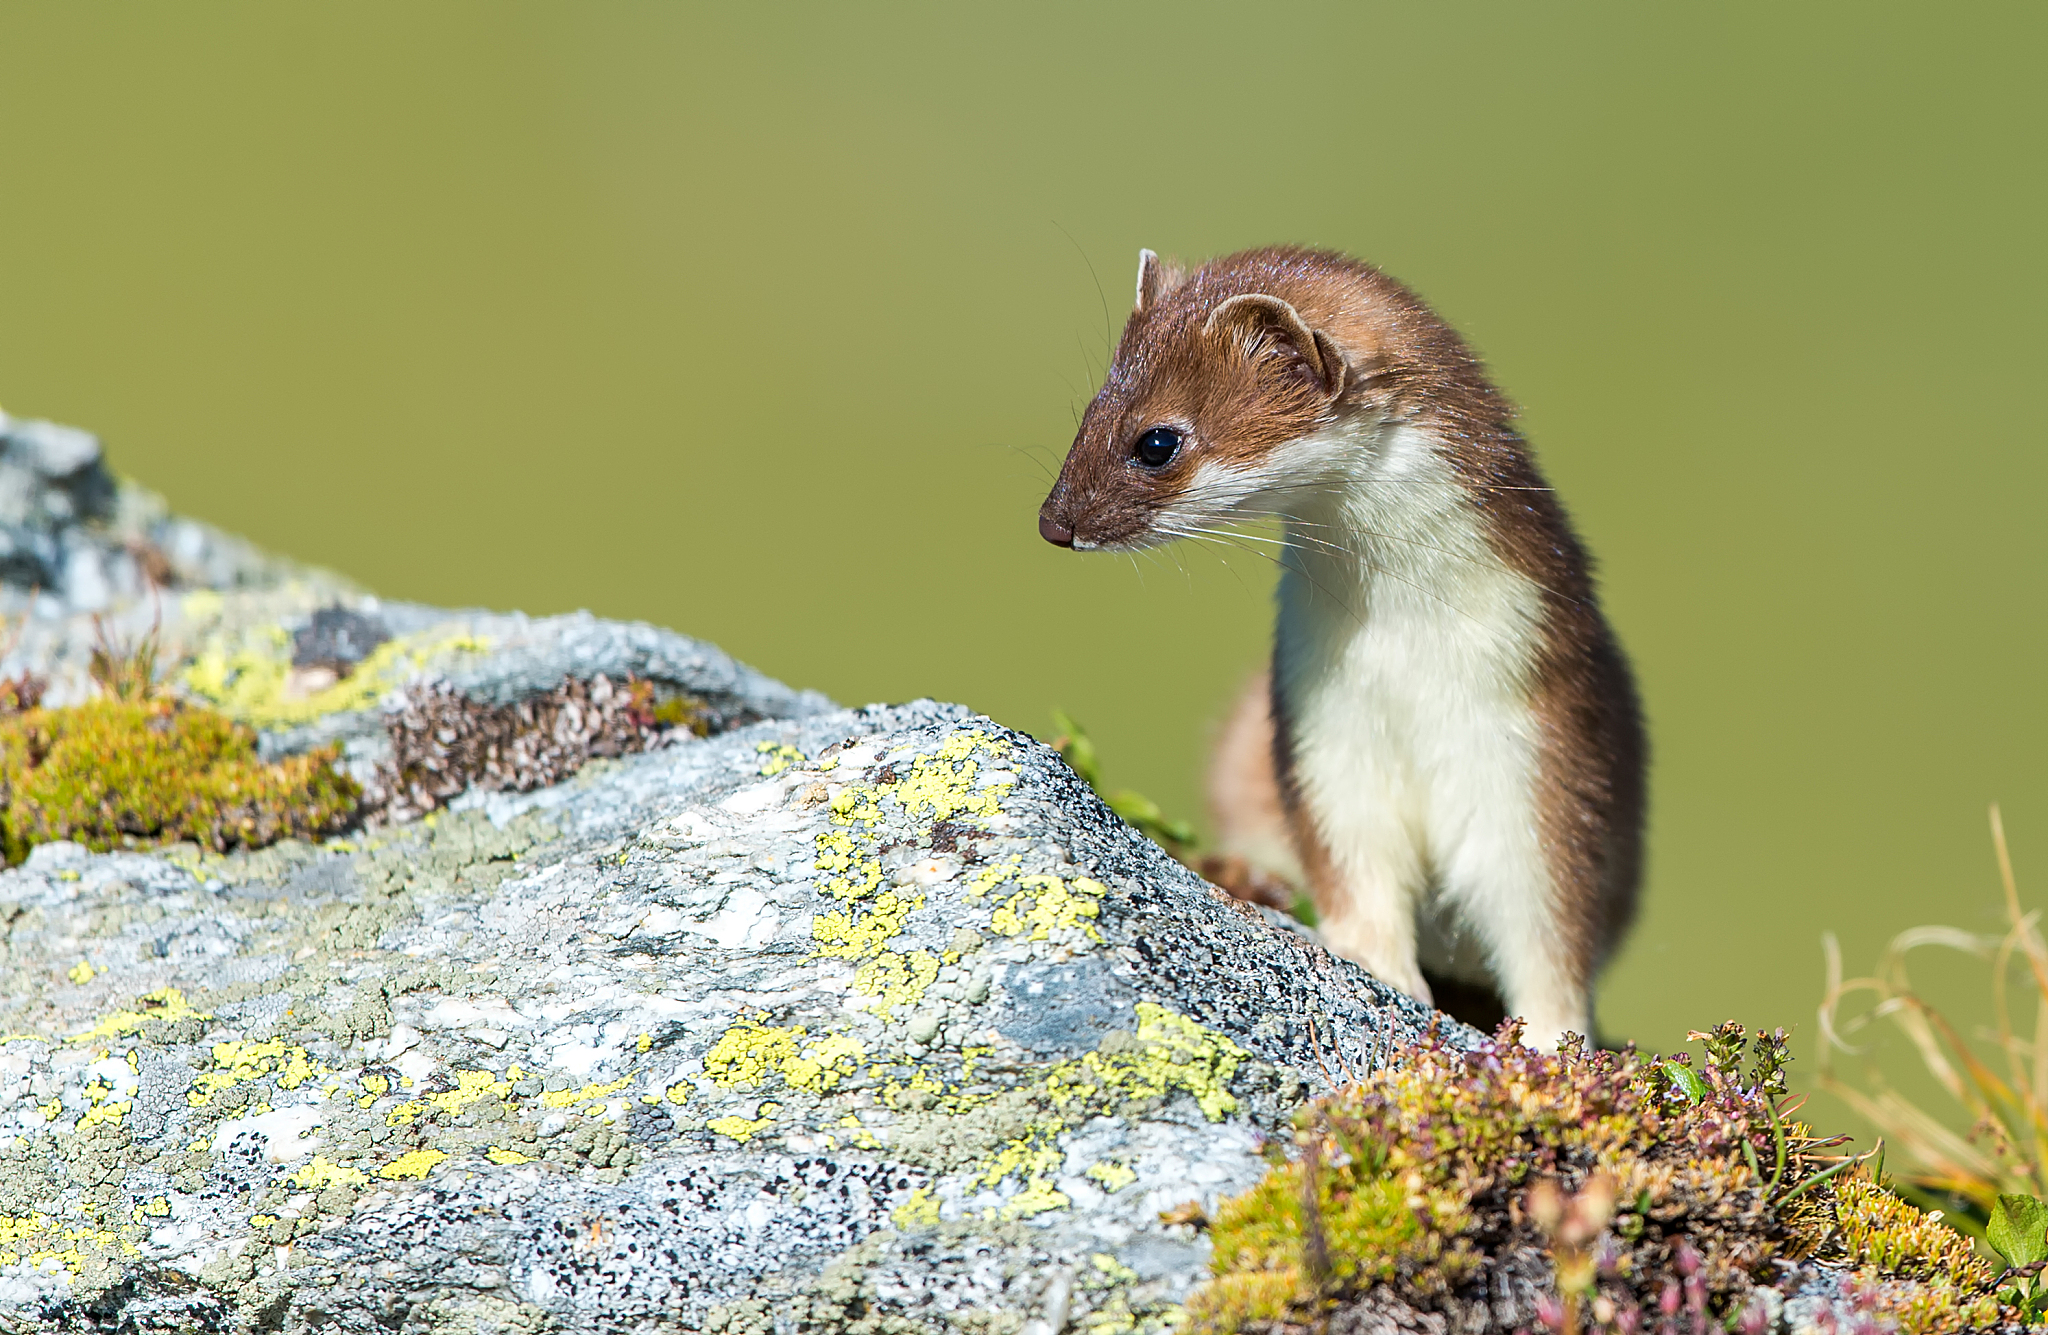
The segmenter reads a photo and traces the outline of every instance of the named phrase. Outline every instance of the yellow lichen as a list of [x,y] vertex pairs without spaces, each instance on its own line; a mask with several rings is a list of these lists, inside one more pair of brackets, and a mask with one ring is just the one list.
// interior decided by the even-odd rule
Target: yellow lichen
[[987,819],[998,814],[1000,801],[1014,785],[1014,779],[1005,779],[977,788],[978,763],[971,755],[977,749],[993,757],[1007,754],[1007,744],[987,739],[982,730],[970,729],[951,734],[933,755],[914,758],[910,774],[895,787],[895,795],[905,813],[914,819],[947,820],[962,814]]
[[454,1090],[428,1094],[424,1101],[449,1116],[454,1116],[470,1105],[486,1098],[507,1099],[512,1093],[511,1083],[486,1070],[458,1070],[455,1074],[457,1084]]
[[81,1131],[98,1124],[120,1125],[126,1115],[132,1108],[132,1099],[106,1102],[95,1102],[80,1119],[77,1127]]
[[744,1144],[760,1131],[773,1124],[773,1117],[763,1117],[756,1120],[750,1120],[734,1115],[730,1115],[711,1120],[705,1124],[707,1129]]
[[[25,1262],[38,1266],[53,1262],[74,1277],[81,1272],[89,1259],[77,1244],[83,1243],[101,1256],[117,1250],[124,1255],[138,1254],[133,1245],[124,1241],[121,1232],[114,1229],[60,1226],[50,1215],[32,1213],[20,1216],[0,1215],[0,1266]],[[61,1247],[54,1244],[61,1242],[73,1245]]]
[[140,1010],[118,1010],[103,1018],[90,1029],[71,1037],[68,1041],[77,1046],[100,1040],[121,1038],[138,1032],[151,1022],[174,1022],[189,1018],[205,1020],[214,1018],[210,1013],[196,1011],[187,1002],[183,993],[175,987],[164,987],[146,994],[139,1000]]
[[899,1230],[934,1226],[940,1221],[939,1203],[932,1195],[928,1187],[921,1186],[913,1191],[912,1195],[891,1213],[891,1220]]
[[879,803],[880,798],[889,791],[889,785],[849,785],[833,795],[828,805],[830,816],[835,823],[843,825],[861,824],[872,829],[884,818]]
[[532,1162],[532,1157],[521,1152],[500,1146],[494,1146],[486,1151],[485,1157],[492,1162],[502,1165],[514,1165]]
[[[1218,1120],[1239,1106],[1228,1087],[1248,1054],[1230,1040],[1160,1005],[1139,1003],[1137,1031],[1110,1035],[1094,1052],[1053,1066],[1033,1092],[1045,1113],[966,1170],[970,1184],[994,1188],[1013,1178],[1017,1185],[1009,1197],[982,1212],[988,1223],[1013,1220],[1071,1205],[1071,1200],[1056,1185],[1065,1160],[1059,1137],[1093,1117],[1131,1113],[1136,1105],[1176,1092],[1187,1092],[1210,1120]],[[991,1091],[971,1089],[975,1065],[990,1049],[964,1048],[957,1078],[949,1081],[937,1065],[915,1064],[907,1079],[891,1075],[891,1067],[880,1063],[868,1069],[871,1078],[882,1080],[881,1103],[898,1113],[934,1110],[956,1116],[999,1097]],[[1084,1173],[1113,1193],[1136,1182],[1137,1173],[1121,1161],[1100,1161]],[[858,1115],[850,1112],[837,1122],[862,1149],[880,1149],[884,1141],[863,1125]],[[903,1219],[925,1218],[921,1208]]]
[[758,772],[764,777],[774,777],[795,766],[804,765],[806,758],[801,751],[791,745],[763,742],[756,745],[756,750],[763,758]]
[[447,1153],[433,1149],[416,1149],[400,1156],[378,1170],[378,1176],[388,1180],[398,1180],[407,1178],[424,1179],[435,1166],[449,1157]]
[[12,1246],[29,1238],[49,1231],[52,1222],[49,1216],[38,1213],[21,1216],[0,1215],[0,1246]]
[[275,1074],[280,1088],[295,1089],[309,1081],[328,1074],[328,1069],[301,1046],[287,1045],[280,1040],[258,1041],[233,1040],[214,1044],[212,1048],[213,1069],[198,1074],[186,1096],[189,1106],[200,1107],[209,1105],[216,1093],[240,1083]]
[[1113,1255],[1106,1253],[1093,1253],[1090,1258],[1091,1265],[1096,1272],[1112,1283],[1121,1284],[1135,1283],[1140,1277],[1134,1269],[1119,1262]]
[[631,1077],[627,1076],[611,1082],[587,1084],[578,1090],[549,1091],[542,1094],[541,1101],[543,1106],[554,1109],[570,1107],[580,1103],[604,1100],[624,1089],[630,1083]]
[[327,1068],[316,1059],[311,1058],[305,1047],[295,1046],[288,1050],[284,1069],[277,1073],[277,1084],[281,1089],[291,1090],[329,1073]]
[[310,1162],[291,1176],[289,1180],[298,1187],[309,1190],[320,1190],[333,1186],[359,1186],[368,1181],[368,1175],[358,1168],[334,1163],[322,1155],[316,1154]]
[[1099,897],[1106,893],[1106,887],[1089,878],[1076,878],[1071,884],[1051,875],[1022,876],[1019,889],[991,914],[991,929],[1000,935],[1013,937],[1023,935],[1034,941],[1046,940],[1053,930],[1079,930],[1098,943],[1103,939],[1093,926],[1082,920],[1100,916]]
[[1013,1220],[1069,1206],[1071,1200],[1052,1184],[1064,1161],[1064,1155],[1057,1145],[1058,1126],[1042,1124],[1033,1126],[1022,1136],[1012,1140],[990,1157],[979,1169],[975,1178],[981,1185],[993,1187],[1013,1173],[1023,1178],[1021,1189],[993,1213],[1002,1220]]
[[929,1106],[938,1102],[952,1112],[964,1111],[993,1096],[989,1095],[978,1099],[959,1095],[959,1085],[949,1083],[933,1068],[921,1063],[912,1068],[909,1080],[890,1079],[883,1088],[882,1097],[885,1104],[894,1109]]
[[782,1064],[796,1059],[798,1041],[806,1032],[802,1027],[778,1028],[742,1019],[723,1033],[703,1059],[705,1072],[714,1082],[726,1088],[759,1084],[770,1071],[781,1069]]
[[911,914],[925,906],[925,896],[920,892],[904,894],[890,888],[877,896],[865,914],[850,910],[836,910],[813,918],[812,935],[820,944],[815,956],[855,960],[870,958],[883,952],[888,942],[902,933]]
[[67,971],[67,976],[74,984],[83,985],[90,982],[95,975],[95,971],[87,960],[81,958],[77,964]]
[[[830,1091],[846,1076],[853,1074],[866,1052],[864,1046],[848,1035],[831,1033],[806,1046],[801,1045],[808,1032],[801,1026],[781,1028],[742,1018],[723,1033],[704,1058],[705,1074],[721,1087],[758,1086],[771,1073],[779,1074],[790,1086],[819,1094]],[[671,1101],[681,1104],[688,1090],[679,1084],[668,1091]],[[684,1090],[682,1099],[674,1096],[677,1089]]]
[[968,882],[966,893],[972,897],[981,898],[998,885],[1019,875],[1021,871],[1021,856],[1013,855],[1008,861],[991,864],[976,873]]
[[929,952],[921,949],[900,953],[886,951],[862,964],[856,972],[853,990],[872,999],[869,1004],[870,1011],[885,1021],[892,1020],[897,1007],[913,1007],[920,1003],[929,987],[935,982],[940,968],[939,960]]
[[216,643],[203,650],[181,675],[184,686],[230,716],[263,729],[301,724],[337,713],[369,708],[391,689],[402,684],[437,657],[458,652],[481,653],[490,648],[487,640],[464,633],[434,639],[421,636],[388,640],[357,664],[350,674],[326,689],[298,698],[287,689],[291,670],[291,636],[281,628],[272,628],[231,647]]
[[842,903],[862,898],[880,886],[883,872],[879,859],[860,856],[854,836],[840,830],[827,830],[816,837],[815,867],[826,876],[819,887]]
[[1216,1121],[1239,1107],[1228,1087],[1240,1064],[1250,1054],[1227,1038],[1155,1003],[1140,1002],[1136,1007],[1139,1023],[1135,1042],[1107,1052],[1102,1047],[1076,1060],[1060,1063],[1045,1078],[1045,1089],[1056,1105],[1088,1104],[1109,1097],[1126,1102],[1152,1100],[1177,1090],[1190,1094],[1210,1121]]
[[1123,1163],[1111,1160],[1103,1160],[1089,1167],[1084,1175],[1098,1182],[1108,1192],[1114,1194],[1138,1180],[1136,1172]]
[[[882,802],[892,799],[911,819],[933,823],[956,817],[993,818],[1014,779],[981,782],[975,751],[1002,756],[1008,747],[973,728],[952,734],[930,755],[912,758],[908,775],[892,783],[849,785],[833,795],[827,810],[835,828],[817,835],[814,861],[823,891],[847,906],[812,918],[817,957],[859,962],[853,990],[871,999],[870,1010],[886,1021],[900,1008],[917,1005],[936,978],[940,961],[927,950],[893,951],[889,945],[906,930],[910,915],[926,907],[925,895],[913,888],[884,888],[881,860],[863,847],[884,817]],[[1040,893],[1028,909],[1051,926],[1077,920],[1094,910]]]

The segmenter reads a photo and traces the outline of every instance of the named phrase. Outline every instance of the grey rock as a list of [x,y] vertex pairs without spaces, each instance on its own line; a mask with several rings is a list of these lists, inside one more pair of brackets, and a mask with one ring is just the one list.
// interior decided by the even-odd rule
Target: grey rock
[[337,605],[319,608],[292,636],[292,666],[299,668],[327,667],[344,673],[352,669],[378,647],[391,638],[389,629],[379,616]]
[[[113,855],[45,843],[0,885],[0,1330],[239,1331],[1159,1331],[1208,1272],[1207,1237],[1160,1212],[1245,1191],[1303,1098],[1387,1063],[1434,1024],[1462,1043],[1479,1037],[1389,989],[1279,916],[1230,901],[1122,823],[1044,746],[951,704],[841,709],[676,633],[581,615],[541,618],[391,604],[168,513],[148,492],[113,486],[90,436],[0,421],[0,605],[35,610],[0,670],[41,672],[75,699],[94,635],[160,636],[175,688],[244,717],[273,755],[338,741],[355,765],[373,765],[392,695],[431,677],[486,705],[525,700],[572,676],[650,679],[713,705],[715,735],[588,766],[567,782],[526,794],[471,793],[428,820],[347,838],[216,857],[189,846]],[[1841,1277],[1816,1269],[1773,1322],[1815,1329],[1856,1316]],[[1503,1308],[1526,1320],[1542,1265],[1523,1256],[1502,1264]],[[1443,1319],[1389,1302],[1355,1310],[1356,1329],[1437,1329]],[[177,581],[159,597],[139,578],[138,550],[160,552]]]
[[268,587],[298,577],[345,588],[345,582],[266,555],[244,541],[197,522],[172,516],[160,497],[112,475],[96,437],[73,427],[0,415],[0,610],[13,614],[32,604],[39,618],[54,619],[101,611],[146,596],[154,581],[176,588]]
[[[94,854],[50,844],[0,879],[0,918],[10,922],[0,1134],[26,1145],[35,1183],[0,1186],[0,1216],[21,1222],[0,1256],[0,1309],[23,1321],[369,1329],[403,1311],[402,1328],[698,1328],[758,1302],[774,1330],[886,1311],[926,1325],[969,1310],[1043,1319],[1059,1274],[1070,1319],[1120,1312],[1156,1327],[1206,1270],[1205,1243],[1158,1211],[1247,1189],[1265,1169],[1259,1147],[1329,1072],[1368,1070],[1431,1023],[1431,1013],[1215,892],[1122,824],[1046,748],[957,707],[923,703],[770,721],[600,767],[569,783],[361,841],[230,856]],[[930,849],[940,820],[955,851]]]
[[6,453],[10,459],[17,459],[45,479],[58,480],[71,478],[101,463],[102,453],[98,438],[80,429],[44,421],[10,421],[5,424]]

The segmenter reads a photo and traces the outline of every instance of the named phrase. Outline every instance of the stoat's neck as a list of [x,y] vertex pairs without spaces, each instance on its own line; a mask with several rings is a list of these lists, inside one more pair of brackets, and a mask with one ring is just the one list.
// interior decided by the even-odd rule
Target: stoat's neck
[[1287,516],[1288,544],[1279,594],[1278,660],[1297,685],[1335,670],[1355,642],[1398,639],[1419,672],[1440,655],[1490,665],[1490,675],[1521,678],[1527,670],[1541,606],[1534,584],[1508,567],[1488,540],[1480,513],[1436,440],[1420,428],[1398,425],[1356,442],[1337,482],[1299,497]]

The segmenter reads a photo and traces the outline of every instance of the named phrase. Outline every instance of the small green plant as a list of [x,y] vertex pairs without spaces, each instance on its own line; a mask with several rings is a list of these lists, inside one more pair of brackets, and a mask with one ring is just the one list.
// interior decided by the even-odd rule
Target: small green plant
[[94,616],[95,644],[89,655],[88,671],[91,678],[105,694],[116,700],[133,702],[147,700],[155,693],[157,660],[159,655],[160,619],[153,621],[150,630],[131,642],[110,628],[103,618]]
[[[1831,933],[1823,939],[1828,984],[1818,1012],[1822,1034],[1819,1086],[1868,1119],[1907,1162],[1904,1187],[1931,1204],[1943,1204],[1960,1227],[1982,1235],[2002,1197],[2048,1197],[2048,1022],[2048,948],[2035,913],[2023,912],[2000,814],[1995,804],[1990,811],[1993,841],[2004,894],[2007,931],[1994,937],[1938,926],[1914,928],[1893,938],[1873,975],[1844,980],[1838,943]],[[1908,955],[1927,946],[1961,951],[1988,963],[1995,1031],[1973,1042],[1917,991],[1908,970]],[[1881,1019],[1905,1035],[1917,1057],[1955,1106],[1945,1114],[1925,1107],[1889,1086],[1875,1065],[1854,1082],[1836,1069],[1836,1054],[1863,1054],[1851,1040]],[[2034,1011],[2031,1033],[2015,1022],[2015,1011]],[[2027,1002],[2016,1006],[2012,996],[2016,974]]]
[[[47,680],[32,671],[25,669],[12,677],[0,679],[0,715],[12,714],[35,708],[39,703],[47,687]],[[11,620],[0,618],[0,660],[10,656],[18,646],[28,618],[25,612],[19,619]]]
[[2048,1312],[2048,1286],[2042,1283],[2041,1272],[2048,1267],[2048,1202],[2031,1195],[2004,1193],[1996,1198],[1986,1227],[1987,1241],[2009,1267],[1999,1281],[2011,1287],[2001,1296],[2033,1320]]

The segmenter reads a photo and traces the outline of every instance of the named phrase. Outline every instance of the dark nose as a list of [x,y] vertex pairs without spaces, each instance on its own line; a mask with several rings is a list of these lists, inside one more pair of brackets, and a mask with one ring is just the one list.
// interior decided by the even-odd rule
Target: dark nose
[[1074,535],[1072,529],[1061,524],[1048,514],[1042,512],[1038,522],[1039,532],[1045,540],[1057,546],[1068,548],[1072,547]]

